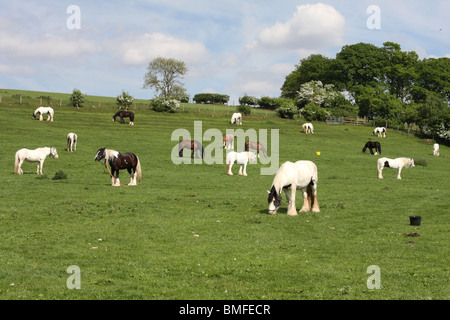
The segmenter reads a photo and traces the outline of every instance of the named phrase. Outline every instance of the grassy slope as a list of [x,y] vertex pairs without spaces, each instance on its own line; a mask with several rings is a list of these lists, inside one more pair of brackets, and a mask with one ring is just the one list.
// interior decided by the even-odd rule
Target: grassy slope
[[[217,106],[215,113],[207,106],[185,105],[185,112],[170,115],[151,112],[138,105],[135,127],[111,122],[113,106],[99,98],[103,106],[80,108],[56,107],[55,123],[32,121],[31,115],[36,103],[17,105],[7,91],[0,106],[1,147],[0,151],[1,201],[0,218],[0,298],[5,299],[422,299],[446,299],[450,298],[448,245],[449,233],[448,211],[449,149],[441,147],[441,157],[432,157],[431,143],[391,131],[382,142],[383,155],[393,158],[403,156],[425,159],[428,165],[404,170],[401,181],[396,180],[394,170],[385,169],[383,181],[376,178],[376,156],[360,153],[365,141],[372,138],[368,127],[315,125],[316,135],[301,134],[299,120],[287,121],[261,111],[244,119],[243,129],[276,128],[280,130],[280,161],[306,159],[314,160],[319,169],[319,200],[322,213],[287,217],[285,205],[275,217],[267,214],[267,193],[274,176],[259,176],[260,164],[248,166],[249,177],[226,176],[224,165],[174,165],[169,158],[175,143],[170,140],[173,130],[180,128],[193,129],[193,120],[203,120],[203,131],[209,128],[228,129],[230,108]],[[140,157],[144,174],[142,184],[132,188],[112,188],[106,168],[92,160],[99,147],[109,147],[123,152],[132,151]],[[57,146],[60,159],[47,159],[44,165],[45,178],[35,177],[35,164],[24,163],[24,176],[13,175],[14,152],[23,147],[32,148],[44,146]],[[68,290],[66,268],[75,264],[81,268],[81,290]],[[377,264],[381,270],[381,290],[367,290],[367,268]],[[65,137],[70,130],[80,135],[76,153],[65,152]],[[422,215],[422,225],[416,228],[409,225],[409,215]],[[59,169],[68,174],[67,180],[50,180]],[[421,236],[413,238],[403,235],[415,232]],[[121,182],[129,182],[125,171]],[[23,93],[33,98],[41,94]]]

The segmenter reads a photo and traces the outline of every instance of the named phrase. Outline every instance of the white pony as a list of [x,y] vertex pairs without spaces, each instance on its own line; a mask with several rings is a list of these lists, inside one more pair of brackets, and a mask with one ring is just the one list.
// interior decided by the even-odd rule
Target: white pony
[[433,155],[435,156],[439,156],[439,144],[435,143],[433,146]]
[[404,167],[410,167],[414,168],[415,167],[414,160],[411,158],[407,158],[403,157],[394,159],[391,159],[383,157],[384,158],[379,158],[377,162],[377,169],[378,177],[379,179],[383,179],[382,172],[384,167],[389,167],[393,169],[398,169],[397,175],[397,179],[401,179],[400,175],[403,168]]
[[228,153],[227,152],[226,158],[227,170],[227,174],[229,175],[233,175],[232,171],[231,170],[234,163],[236,162],[236,164],[240,165],[239,175],[247,176],[246,167],[249,162],[252,163],[256,163],[257,159],[257,157],[255,153],[251,152],[242,152],[238,153],[238,152],[233,151]]
[[41,147],[43,148],[38,148],[34,150],[30,150],[25,148],[18,150],[15,155],[15,163],[14,172],[18,174],[23,174],[23,169],[22,171],[21,167],[25,159],[30,162],[38,162],[37,167],[37,172],[35,173],[42,175],[43,164],[47,156],[51,155],[56,159],[58,159],[58,155],[57,151],[55,147]]
[[[294,163],[289,161],[283,163],[277,172],[274,178],[271,189],[268,196],[269,209],[268,210],[269,214],[275,214],[281,205],[281,191],[284,190],[288,201],[288,207],[287,214],[293,216],[297,215],[295,202],[296,190],[301,190],[304,201],[303,205],[299,212],[306,212],[311,210],[313,212],[320,212],[320,210],[317,198],[317,190],[318,174],[317,167],[313,162],[305,160],[301,160]],[[287,189],[291,189],[290,195]]]
[[223,148],[227,150],[234,150],[234,135],[232,134],[226,134],[224,138],[223,139]]
[[314,128],[312,124],[313,123],[306,123],[302,125],[302,128],[303,132],[308,133],[306,134],[310,133],[314,134]]
[[386,137],[386,128],[384,127],[378,127],[373,130],[372,135],[373,137],[376,133],[378,137]]
[[71,151],[76,151],[77,137],[78,136],[74,133],[69,133],[67,137],[67,151],[73,152]]
[[43,114],[48,114],[47,120],[45,121],[49,121],[53,122],[54,111],[53,108],[49,107],[40,107],[36,109],[33,114],[33,119],[36,119],[37,114],[39,114],[39,121],[43,121]]
[[237,123],[235,124],[237,125],[242,125],[242,117],[241,113],[233,113],[233,114],[231,118],[231,124]]

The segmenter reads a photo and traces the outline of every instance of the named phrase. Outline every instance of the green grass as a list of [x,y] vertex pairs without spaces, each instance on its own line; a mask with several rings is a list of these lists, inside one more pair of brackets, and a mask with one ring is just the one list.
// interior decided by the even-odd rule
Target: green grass
[[[19,91],[29,99],[19,104],[12,90],[0,90],[3,102],[0,106],[0,175],[1,179],[0,232],[0,299],[320,299],[450,299],[448,240],[449,236],[449,149],[441,145],[441,157],[432,157],[432,143],[389,130],[386,138],[379,138],[384,156],[392,158],[403,156],[421,159],[422,165],[402,171],[402,180],[395,179],[396,172],[387,168],[383,171],[384,180],[376,177],[376,157],[360,152],[367,140],[371,139],[371,127],[315,125],[315,135],[301,134],[301,120],[281,120],[272,113],[259,110],[244,119],[242,129],[280,129],[280,162],[307,159],[316,162],[319,172],[318,197],[322,212],[300,214],[296,217],[287,217],[285,203],[276,216],[267,215],[267,194],[274,177],[259,175],[261,164],[249,165],[247,177],[225,175],[225,165],[174,165],[169,157],[176,142],[170,136],[175,129],[186,128],[193,134],[193,121],[203,121],[203,130],[235,128],[228,123],[233,107],[187,105],[177,114],[161,114],[150,111],[143,100],[136,106],[135,127],[111,122],[114,99],[101,98],[79,109],[55,106],[55,121],[51,123],[32,120],[31,115],[40,100],[35,97],[51,94]],[[107,170],[93,159],[100,146],[137,153],[142,163],[143,181],[136,187],[113,188]],[[60,159],[47,158],[44,165],[44,177],[37,179],[35,163],[24,163],[22,176],[13,174],[14,152],[23,147],[33,149],[42,146],[56,146]],[[65,284],[69,276],[65,269],[72,265],[80,266],[81,273],[81,290],[69,290]],[[381,290],[367,289],[367,268],[375,264],[381,269]],[[77,132],[79,139],[76,152],[65,151],[68,132]],[[409,225],[409,215],[422,215],[422,226],[415,227]],[[59,170],[67,175],[66,179],[52,179]],[[121,183],[128,183],[128,173],[121,172]],[[404,236],[416,232],[420,237]],[[297,208],[302,204],[298,193]]]

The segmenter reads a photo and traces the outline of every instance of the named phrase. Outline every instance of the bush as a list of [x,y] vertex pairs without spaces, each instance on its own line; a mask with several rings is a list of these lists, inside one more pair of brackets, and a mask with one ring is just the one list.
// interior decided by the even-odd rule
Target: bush
[[229,96],[227,95],[211,93],[204,93],[200,94],[196,94],[193,98],[193,102],[194,100],[198,105],[198,103],[213,104],[224,104],[228,103],[229,99]]
[[171,99],[159,97],[154,99],[150,100],[150,108],[155,111],[160,112],[167,112],[172,113],[176,112],[180,105],[179,101],[175,99]]
[[330,118],[330,112],[329,112],[325,109],[313,103],[310,103],[300,110],[300,114],[308,121],[325,121],[329,116]]
[[239,100],[238,100],[241,105],[249,105],[251,106],[258,105],[258,98],[252,96],[248,96],[246,95],[244,96],[239,98]]
[[133,97],[123,90],[122,89],[122,94],[116,98],[117,104],[119,105],[119,109],[123,109],[128,110],[129,106],[131,105],[133,101]]
[[251,107],[247,105],[239,105],[241,106],[237,106],[237,112],[239,112],[243,114],[244,115],[250,115],[251,113]]
[[282,118],[293,119],[294,116],[296,112],[296,108],[294,104],[291,100],[283,99],[285,101],[282,101],[281,105],[276,111],[278,117]]
[[79,107],[83,106],[81,104],[85,102],[86,102],[86,100],[84,96],[79,89],[73,89],[73,92],[69,99],[74,107]]
[[53,176],[52,180],[56,180],[67,179],[67,174],[65,173],[61,170],[60,170],[56,172],[54,178]]

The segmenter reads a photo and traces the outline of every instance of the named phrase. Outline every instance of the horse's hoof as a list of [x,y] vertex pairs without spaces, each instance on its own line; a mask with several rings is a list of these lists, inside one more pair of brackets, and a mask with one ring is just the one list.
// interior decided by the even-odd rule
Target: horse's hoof
[[321,212],[319,211],[321,210],[317,208],[313,208],[312,211],[312,212],[317,213]]
[[298,215],[296,211],[295,213],[289,213],[286,215],[291,216],[297,216]]

